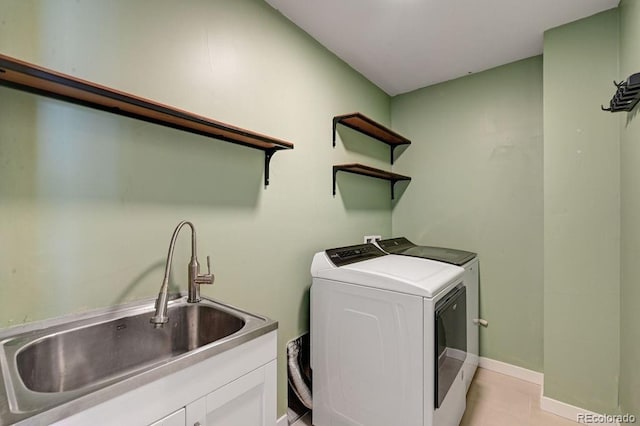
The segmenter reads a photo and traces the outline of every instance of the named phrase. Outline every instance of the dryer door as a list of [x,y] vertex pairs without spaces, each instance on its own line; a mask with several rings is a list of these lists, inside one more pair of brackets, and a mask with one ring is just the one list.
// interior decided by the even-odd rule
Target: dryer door
[[466,287],[461,283],[436,303],[435,310],[435,389],[435,407],[439,408],[463,365],[467,355],[467,332],[466,309]]

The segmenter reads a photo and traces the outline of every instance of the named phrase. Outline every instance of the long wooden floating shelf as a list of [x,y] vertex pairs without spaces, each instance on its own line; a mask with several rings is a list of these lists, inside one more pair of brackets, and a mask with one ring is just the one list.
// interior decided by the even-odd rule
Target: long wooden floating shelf
[[264,151],[265,155],[265,185],[269,185],[269,168],[270,160],[274,153],[280,150],[293,149],[294,145],[289,142],[247,130],[163,104],[61,73],[38,66],[4,55],[0,54],[0,84],[6,86],[125,116],[237,144]]
[[398,146],[411,144],[411,141],[405,137],[382,125],[358,112],[336,116],[333,119],[333,145],[335,148],[336,142],[336,125],[341,124],[382,142],[390,146],[391,151],[390,156],[390,161],[393,165],[394,158],[393,153]]
[[336,181],[337,173],[341,171],[344,172],[386,180],[390,182],[391,192],[391,199],[395,199],[395,194],[394,190],[395,184],[399,181],[410,181],[411,177],[406,176],[371,167],[356,163],[350,163],[352,164],[333,165],[333,195],[336,196]]

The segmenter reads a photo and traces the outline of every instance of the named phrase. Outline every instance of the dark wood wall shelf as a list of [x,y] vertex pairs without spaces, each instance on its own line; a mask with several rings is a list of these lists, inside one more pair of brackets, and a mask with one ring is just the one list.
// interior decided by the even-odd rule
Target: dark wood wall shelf
[[394,151],[398,146],[411,144],[410,140],[380,124],[358,112],[333,117],[333,146],[336,147],[336,128],[339,123],[368,136],[376,139],[390,146],[390,163],[393,164],[394,160]]
[[352,164],[333,165],[333,195],[336,196],[336,181],[337,173],[341,171],[354,174],[386,180],[390,182],[391,194],[391,199],[395,199],[395,193],[394,189],[395,185],[398,181],[410,181],[411,177],[397,174],[383,170],[371,167],[356,163],[350,163]]
[[0,54],[0,85],[22,90],[121,115],[192,133],[214,138],[264,151],[265,157],[265,186],[269,184],[269,169],[270,161],[275,152],[295,148],[292,143],[247,130],[127,93],[116,90],[41,67]]

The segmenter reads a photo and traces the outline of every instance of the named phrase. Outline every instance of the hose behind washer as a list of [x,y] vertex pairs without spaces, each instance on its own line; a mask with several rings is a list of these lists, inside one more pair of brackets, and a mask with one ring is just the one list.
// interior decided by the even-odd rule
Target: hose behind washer
[[288,380],[295,394],[306,408],[312,409],[312,395],[311,391],[304,380],[301,373],[298,361],[298,357],[300,349],[299,343],[297,340],[290,341],[287,346],[288,368],[289,376]]

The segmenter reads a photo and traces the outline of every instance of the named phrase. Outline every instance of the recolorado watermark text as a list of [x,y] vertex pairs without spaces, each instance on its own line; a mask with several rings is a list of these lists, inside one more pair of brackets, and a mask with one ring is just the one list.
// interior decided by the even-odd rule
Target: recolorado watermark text
[[605,414],[583,413],[577,413],[577,423],[590,424],[631,424],[636,423],[636,418],[634,415],[628,414],[613,415]]

